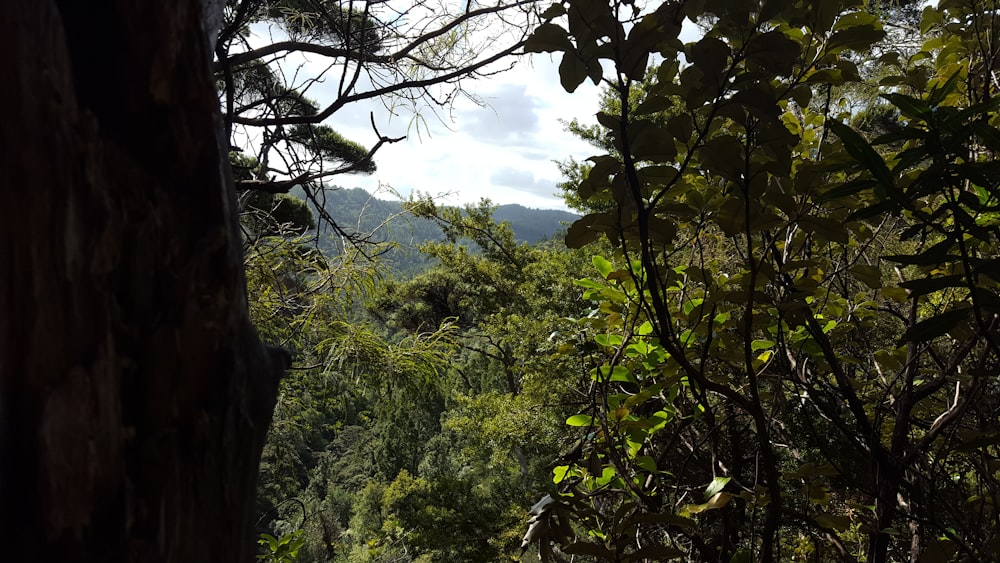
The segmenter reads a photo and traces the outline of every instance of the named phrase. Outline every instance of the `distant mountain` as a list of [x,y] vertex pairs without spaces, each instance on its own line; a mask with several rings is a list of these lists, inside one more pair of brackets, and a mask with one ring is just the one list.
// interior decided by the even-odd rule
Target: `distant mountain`
[[569,224],[580,217],[576,214],[560,210],[551,210],[531,209],[518,204],[508,204],[497,206],[493,216],[497,222],[509,221],[517,239],[530,243],[535,243],[545,239],[550,239],[554,235],[564,230]]
[[[443,240],[443,233],[432,220],[414,217],[403,211],[401,202],[376,198],[363,189],[357,188],[350,189],[340,188],[326,191],[324,209],[339,225],[348,230],[368,233],[374,231],[379,232],[398,242],[419,243],[431,240]],[[509,221],[518,241],[534,243],[547,239],[564,230],[568,224],[577,219],[578,215],[566,211],[533,209],[517,204],[498,205],[494,212],[494,219],[499,222]]]
[[[406,270],[425,262],[416,252],[409,249],[423,242],[444,240],[444,236],[437,224],[428,219],[415,217],[403,211],[402,202],[376,198],[363,189],[357,188],[349,189],[340,188],[325,190],[324,210],[337,224],[346,231],[373,235],[373,239],[380,242],[389,241],[398,243],[404,248],[391,252],[387,257],[397,263],[397,268]],[[494,212],[494,219],[499,222],[508,221],[518,241],[533,243],[552,238],[565,230],[568,224],[577,219],[578,215],[566,211],[532,209],[517,204],[499,205]],[[334,232],[321,232],[321,246],[331,252],[336,248]]]

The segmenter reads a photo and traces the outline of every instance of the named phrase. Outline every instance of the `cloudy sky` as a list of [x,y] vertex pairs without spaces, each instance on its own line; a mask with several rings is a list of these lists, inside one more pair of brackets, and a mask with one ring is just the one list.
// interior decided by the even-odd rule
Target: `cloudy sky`
[[[346,106],[325,122],[347,138],[371,148],[376,138],[370,126],[372,112],[381,135],[392,137],[408,136],[405,141],[384,145],[376,155],[377,172],[372,175],[347,175],[334,177],[329,182],[347,188],[360,187],[390,200],[389,188],[405,196],[415,191],[430,194],[443,204],[475,203],[485,197],[497,204],[518,203],[532,208],[566,209],[562,199],[556,195],[560,174],[554,161],[574,157],[582,160],[594,154],[596,150],[564,131],[559,119],[593,122],[600,90],[588,80],[572,95],[565,92],[559,83],[557,64],[547,53],[520,58],[514,68],[485,79],[463,82],[463,88],[479,97],[486,105],[480,106],[465,98],[458,99],[450,109],[436,112],[425,109],[415,121],[413,112],[402,108],[394,116],[381,101],[372,101]],[[326,72],[327,79],[309,87],[307,95],[323,105],[334,99],[339,75],[322,56],[291,56],[281,64],[290,83],[301,82],[302,78]],[[253,47],[284,39],[274,27],[256,27]]]
[[373,192],[385,185],[404,195],[417,191],[440,197],[445,204],[474,203],[485,197],[498,204],[516,203],[535,208],[566,208],[556,193],[560,175],[554,161],[574,156],[580,160],[593,154],[596,150],[564,131],[559,120],[577,118],[590,123],[597,110],[598,88],[588,81],[570,96],[559,85],[557,66],[545,53],[521,61],[511,70],[489,78],[465,84],[487,105],[479,106],[467,99],[459,99],[449,113],[421,112],[421,119],[414,122],[412,112],[402,111],[394,117],[380,104],[359,104],[345,108],[327,122],[348,138],[370,146],[372,137],[369,115],[373,110],[381,134],[392,137],[407,135],[406,141],[383,146],[376,155],[377,172],[370,176],[355,175],[336,178],[335,182],[345,187],[361,187]]
[[[393,191],[405,197],[414,192],[427,193],[443,204],[475,203],[486,197],[496,204],[517,203],[538,209],[566,209],[555,185],[562,180],[556,164],[571,157],[582,161],[598,151],[565,131],[560,120],[577,119],[585,123],[596,123],[600,89],[587,79],[573,94],[567,94],[559,83],[558,60],[545,53],[519,58],[513,68],[485,79],[463,81],[462,87],[482,101],[483,106],[461,97],[449,108],[435,112],[427,107],[414,119],[414,113],[403,108],[391,113],[385,106],[385,100],[371,100],[344,107],[325,122],[347,138],[370,148],[377,139],[371,128],[371,115],[382,136],[408,138],[401,142],[384,145],[375,156],[378,171],[372,175],[344,175],[331,178],[328,182],[346,188],[360,187],[389,200]],[[295,88],[310,77],[325,76],[321,82],[311,84],[305,94],[323,106],[335,99],[340,75],[335,62],[317,55],[287,54],[280,64],[288,83]],[[256,24],[249,42],[253,48],[288,39],[275,25]],[[686,21],[680,37],[688,42],[697,39],[697,29]]]

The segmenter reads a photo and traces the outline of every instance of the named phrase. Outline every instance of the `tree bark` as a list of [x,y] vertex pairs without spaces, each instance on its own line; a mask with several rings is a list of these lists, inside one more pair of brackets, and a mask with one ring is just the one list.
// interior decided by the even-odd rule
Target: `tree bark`
[[6,111],[0,133],[0,367],[0,528],[4,533],[3,561],[243,562],[253,560],[252,511],[259,457],[286,357],[262,346],[248,319],[233,186],[218,132],[218,107],[200,1],[33,0],[0,3],[0,106]]

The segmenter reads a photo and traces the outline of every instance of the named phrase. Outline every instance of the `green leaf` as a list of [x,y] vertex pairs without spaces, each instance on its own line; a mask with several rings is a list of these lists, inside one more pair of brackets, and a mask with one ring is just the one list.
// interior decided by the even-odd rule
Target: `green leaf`
[[868,179],[857,179],[841,184],[822,193],[816,200],[820,202],[826,202],[843,198],[851,197],[864,190],[869,189],[876,185],[876,181]]
[[976,450],[980,450],[1000,443],[1000,433],[995,430],[989,431],[983,431],[972,429],[965,429],[957,431],[960,440],[960,444],[957,449],[960,451],[970,452]]
[[573,93],[588,76],[588,71],[587,66],[580,58],[576,52],[568,51],[563,54],[562,60],[559,66],[560,82],[564,89],[569,93]]
[[834,32],[827,43],[827,53],[836,53],[842,50],[847,49],[857,52],[862,52],[866,51],[874,44],[882,40],[885,36],[885,32],[874,25],[870,24],[856,26]]
[[833,31],[842,31],[857,26],[868,26],[873,27],[879,25],[879,20],[877,15],[863,11],[856,11],[845,14],[838,18],[833,27]]
[[566,245],[570,248],[581,248],[586,245],[599,239],[602,234],[610,233],[617,230],[617,219],[612,213],[597,213],[584,216],[573,223],[568,230],[565,239]]
[[677,148],[668,130],[664,127],[647,120],[637,120],[631,124],[631,141],[630,150],[637,160],[661,163],[668,162],[673,162],[677,154]]
[[638,456],[635,461],[636,466],[650,473],[656,473],[658,470],[655,461],[652,457],[648,456]]
[[857,264],[849,269],[853,276],[871,289],[879,289],[882,287],[881,270],[877,267],[864,264]]
[[263,545],[266,544],[272,553],[276,552],[278,548],[278,539],[270,534],[263,533],[260,535],[261,539],[259,542]]
[[[744,171],[744,148],[740,140],[732,135],[721,135],[715,137],[703,145],[699,152],[702,168],[718,174],[724,178],[734,182],[740,182]],[[739,214],[743,214],[743,206],[741,205]],[[740,222],[746,219],[742,216]]]
[[732,477],[715,477],[705,490],[705,498],[708,499],[720,492],[730,481]]
[[1000,152],[1000,130],[996,129],[985,122],[978,121],[972,125],[972,128],[978,138],[985,146],[991,150]]
[[602,111],[595,114],[595,117],[600,125],[601,125],[616,132],[621,128],[621,116],[616,114],[615,114]]
[[769,21],[775,18],[790,8],[791,8],[793,4],[792,0],[764,0],[758,13],[758,21]]
[[814,517],[817,524],[822,527],[828,529],[833,529],[839,531],[845,531],[851,526],[851,519],[847,516],[823,512],[818,514]]
[[614,271],[614,267],[612,263],[603,257],[598,255],[592,256],[592,262],[593,264],[604,278],[607,279],[610,273]]
[[729,198],[723,204],[716,214],[714,218],[716,222],[723,230],[726,235],[731,237],[741,232],[744,228],[746,224],[746,216],[744,202],[742,198]]
[[948,563],[954,560],[954,556],[958,553],[959,547],[956,543],[946,538],[936,538],[931,541],[919,558],[918,563]]
[[923,100],[897,93],[881,94],[881,96],[898,108],[903,115],[908,117],[925,121],[929,120],[931,115],[931,107]]
[[583,414],[578,414],[569,417],[566,421],[566,424],[570,426],[580,427],[583,426],[590,426],[594,424],[594,419],[592,416]]
[[812,88],[805,84],[800,84],[793,88],[790,93],[791,97],[800,108],[808,108],[810,102],[812,98]]
[[678,178],[678,170],[672,166],[664,165],[653,165],[640,168],[636,171],[640,181],[646,184],[652,184],[658,186],[666,186]]
[[731,500],[733,496],[731,493],[725,492],[719,492],[711,497],[706,503],[700,505],[696,505],[690,511],[694,513],[698,513],[710,510],[720,509],[726,506]]
[[566,8],[561,4],[555,3],[548,8],[540,14],[540,17],[545,20],[549,20],[566,14]]
[[673,107],[674,103],[672,99],[666,96],[652,95],[643,100],[631,113],[636,116],[642,116],[661,113]]
[[649,53],[646,49],[638,48],[625,49],[619,62],[619,70],[632,80],[642,80],[648,66],[649,60]]
[[[635,378],[629,369],[623,366],[614,366],[611,371],[609,381],[626,382],[634,382]],[[601,371],[603,375],[607,376],[608,374],[606,369],[602,367]]]
[[961,77],[961,71],[955,71],[946,82],[939,87],[935,87],[928,98],[928,103],[932,106],[936,106],[942,103],[948,95],[955,91]]
[[562,482],[566,477],[569,471],[570,467],[566,465],[561,465],[563,466],[558,466],[553,469],[553,483],[557,484]]
[[968,319],[971,313],[971,307],[965,307],[954,309],[919,322],[907,329],[901,338],[901,342],[923,342],[928,341],[945,334],[956,327],[960,323]]
[[592,556],[599,560],[610,561],[618,560],[616,554],[612,551],[604,546],[585,542],[577,542],[565,547],[562,551],[567,554],[574,555]]
[[743,107],[752,115],[763,118],[776,118],[780,113],[780,109],[777,104],[775,99],[773,93],[762,88],[750,88],[738,92],[730,98],[730,102],[738,104]]
[[882,257],[883,259],[902,264],[924,266],[938,265],[948,263],[962,258],[958,255],[947,253],[954,247],[955,243],[954,239],[948,238],[938,243],[918,254],[908,255],[887,255]]
[[715,77],[721,74],[728,64],[730,54],[730,50],[729,46],[718,38],[706,36],[696,43],[689,46],[687,56],[693,65],[697,66],[704,76],[711,77]]
[[843,222],[824,217],[814,216],[805,216],[798,219],[797,225],[805,231],[816,235],[826,241],[847,245],[850,240],[849,234],[847,231]]
[[921,20],[919,25],[921,34],[925,34],[935,25],[941,24],[943,21],[943,13],[939,10],[932,6],[929,5],[924,8],[921,16]]
[[686,143],[691,137],[694,130],[691,118],[686,114],[671,116],[666,125],[667,130],[675,139]]
[[528,53],[547,52],[564,52],[573,50],[573,45],[568,36],[567,31],[560,26],[552,23],[544,23],[536,28],[532,34],[526,41],[524,47],[524,51]]
[[801,51],[800,45],[786,36],[782,31],[772,30],[756,37],[746,46],[745,55],[747,61],[758,65],[763,69],[768,70],[778,75],[790,75]]
[[840,138],[849,154],[866,167],[890,195],[895,193],[893,178],[884,160],[867,141],[851,128],[835,120],[827,120],[826,125]]
[[792,480],[797,479],[808,478],[816,476],[835,476],[841,474],[835,467],[825,462],[820,463],[812,462],[808,462],[796,468],[794,471],[783,473],[782,477],[787,480]]
[[898,284],[902,287],[908,290],[913,297],[917,297],[952,287],[960,287],[964,286],[964,276],[956,274],[955,275],[939,276],[930,276],[923,278],[908,281]]
[[811,71],[806,77],[805,82],[808,84],[828,84],[836,86],[844,84],[846,81],[842,71],[840,69],[828,68]]
[[621,171],[622,165],[619,159],[609,155],[603,155],[588,158],[587,160],[594,163],[587,175],[595,187],[604,187],[608,186],[608,178],[613,175]]
[[829,503],[830,499],[830,491],[829,487],[817,481],[813,481],[808,484],[808,494],[810,502],[814,504],[825,505]]

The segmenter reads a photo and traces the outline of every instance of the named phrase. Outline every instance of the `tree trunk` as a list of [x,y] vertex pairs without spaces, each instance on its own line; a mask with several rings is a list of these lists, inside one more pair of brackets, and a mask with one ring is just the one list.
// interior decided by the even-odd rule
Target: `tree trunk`
[[0,105],[5,112],[0,133],[0,374],[0,528],[4,533],[3,561],[247,562],[253,559],[252,514],[258,462],[285,358],[265,349],[248,320],[234,193],[217,127],[218,109],[200,0],[114,2],[109,0],[33,0],[0,3]]

